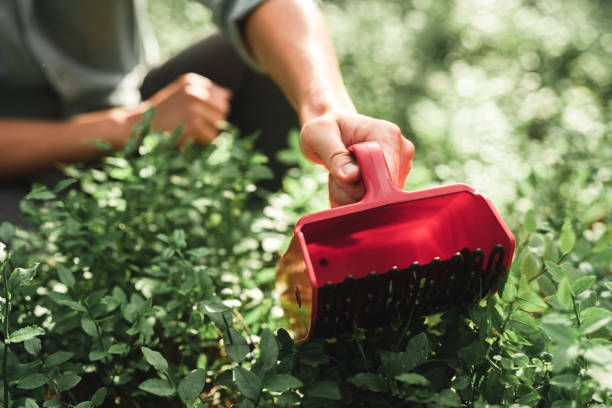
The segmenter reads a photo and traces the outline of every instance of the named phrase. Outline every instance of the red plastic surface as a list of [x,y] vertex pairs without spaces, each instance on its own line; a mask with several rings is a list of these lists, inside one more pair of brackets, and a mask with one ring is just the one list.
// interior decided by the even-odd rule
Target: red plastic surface
[[383,154],[377,143],[365,142],[350,147],[358,161],[366,192],[364,198],[357,203],[307,215],[300,219],[294,229],[301,248],[312,290],[312,307],[310,336],[316,323],[317,297],[317,288],[329,282],[336,283],[342,282],[349,274],[358,279],[372,272],[383,273],[393,267],[406,268],[416,261],[422,264],[430,263],[435,257],[447,259],[463,248],[474,250],[481,247],[486,258],[495,245],[500,244],[505,248],[504,266],[510,267],[515,247],[515,239],[493,206],[489,199],[465,184],[457,184],[414,192],[405,192],[393,186]]

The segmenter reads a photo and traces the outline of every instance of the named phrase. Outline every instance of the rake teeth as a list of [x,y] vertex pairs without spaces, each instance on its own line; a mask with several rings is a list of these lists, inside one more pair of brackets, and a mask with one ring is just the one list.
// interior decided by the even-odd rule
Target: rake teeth
[[348,334],[356,327],[367,329],[388,326],[394,318],[402,319],[409,315],[419,316],[437,313],[457,304],[470,302],[485,297],[497,288],[497,278],[503,273],[505,252],[502,245],[496,245],[489,254],[487,265],[484,266],[485,255],[481,249],[471,250],[464,248],[445,261],[435,257],[429,264],[421,265],[417,262],[404,269],[394,267],[383,273],[370,272],[365,278],[356,279],[351,275],[347,276],[344,281],[336,284],[329,282],[318,289],[317,321],[314,335],[325,338],[337,337],[343,334]]

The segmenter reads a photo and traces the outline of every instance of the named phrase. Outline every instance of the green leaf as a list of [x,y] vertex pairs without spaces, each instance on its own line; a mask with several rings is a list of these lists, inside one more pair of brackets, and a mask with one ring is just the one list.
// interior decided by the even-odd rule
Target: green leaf
[[386,377],[393,378],[400,374],[410,372],[415,368],[420,360],[420,356],[407,353],[396,353],[385,350],[380,351],[381,367],[383,373]]
[[234,386],[233,371],[230,369],[228,369],[223,371],[218,374],[217,375],[214,380],[214,385],[224,387],[228,389],[232,389]]
[[79,303],[75,301],[69,300],[63,300],[65,301],[56,302],[62,305],[66,306],[76,311],[84,313],[88,311],[87,310],[84,306]]
[[337,383],[333,381],[327,380],[318,381],[310,385],[305,391],[306,395],[310,397],[326,399],[333,400],[342,400],[342,395],[340,389]]
[[539,401],[542,400],[542,396],[536,391],[532,391],[522,396],[521,397],[519,401],[520,405],[523,406],[533,407],[537,406]]
[[43,407],[46,408],[61,408],[62,406],[58,401],[54,400],[48,400],[43,403]]
[[524,227],[525,225],[525,230],[530,233],[536,232],[537,228],[537,225],[535,216],[534,211],[530,209],[531,210],[528,210],[525,216]]
[[188,405],[193,405],[193,402],[198,398],[204,387],[206,380],[206,375],[204,371],[199,369],[193,371],[189,374],[179,383],[178,390],[178,394],[183,401]]
[[406,350],[406,354],[407,353],[411,355],[415,362],[415,366],[418,366],[424,362],[427,358],[429,346],[427,337],[425,332],[420,332],[409,340]]
[[262,387],[274,392],[284,392],[290,389],[298,388],[303,386],[302,381],[288,374],[272,374],[266,376]]
[[566,254],[570,252],[574,246],[576,241],[576,235],[569,221],[567,221],[563,224],[559,241],[559,246],[562,253]]
[[558,287],[556,296],[559,303],[564,310],[568,310],[572,308],[572,290],[571,285],[567,277],[564,277],[560,282]]
[[590,307],[585,309],[580,312],[580,318],[582,325],[582,329],[584,334],[589,334],[594,332],[606,326],[612,319],[612,313],[606,309],[601,307]]
[[30,286],[33,279],[34,278],[39,264],[35,264],[32,268],[27,269],[21,268],[17,268],[13,271],[8,280],[9,286],[10,291],[14,294],[22,293],[24,288]]
[[514,284],[507,282],[504,287],[502,295],[502,300],[503,300],[508,303],[512,303],[516,298],[517,294],[517,288]]
[[108,350],[108,353],[113,354],[124,354],[128,352],[129,350],[129,345],[125,343],[118,343],[111,345]]
[[159,379],[149,379],[140,384],[138,388],[146,392],[159,396],[166,397],[174,395],[175,390],[167,381]]
[[545,264],[548,272],[550,273],[553,280],[558,283],[559,282],[566,276],[566,274],[565,270],[555,263],[550,261],[546,261]]
[[278,398],[277,403],[279,405],[285,405],[294,404],[298,403],[301,399],[299,395],[294,392],[288,391],[289,392],[285,392]]
[[86,139],[84,142],[88,144],[97,148],[103,152],[107,154],[111,154],[113,153],[113,149],[111,144],[105,141],[96,139]]
[[27,376],[21,379],[17,384],[17,388],[24,389],[34,389],[46,384],[47,380],[46,376],[40,373],[35,373]]
[[207,314],[216,313],[220,313],[231,310],[229,308],[221,303],[217,302],[207,301],[203,301],[198,304],[198,308],[202,313]]
[[547,297],[555,294],[557,290],[556,286],[550,278],[546,275],[543,275],[538,278],[537,283],[541,292],[543,296]]
[[75,374],[65,374],[57,380],[57,384],[60,391],[65,391],[69,390],[73,388],[81,381],[81,377]]
[[171,143],[173,144],[177,141],[179,137],[182,133],[184,129],[184,127],[183,125],[179,125],[178,127],[174,129],[168,138]]
[[302,345],[299,349],[298,355],[301,362],[310,366],[323,365],[329,363],[329,357],[325,354],[323,345],[319,343],[315,342],[311,342]]
[[234,375],[236,384],[241,393],[246,397],[252,400],[256,400],[258,398],[261,388],[261,383],[258,377],[253,373],[240,366],[236,366],[233,370]]
[[104,401],[106,397],[107,393],[106,387],[102,387],[97,390],[92,397],[91,401],[94,406],[96,407],[101,405]]
[[549,313],[543,317],[539,323],[539,325],[546,334],[550,337],[553,342],[567,346],[572,344],[576,337],[575,332],[572,327],[572,322],[566,317],[557,313]]
[[36,337],[32,338],[24,341],[24,346],[26,351],[30,354],[34,356],[37,356],[41,349],[41,340]]
[[546,242],[543,255],[542,256],[545,261],[557,261],[559,258],[559,253],[557,243],[551,240],[550,240]]
[[544,300],[532,291],[524,291],[519,294],[517,301],[518,304],[521,309],[527,312],[540,312],[549,308]]
[[46,358],[45,362],[45,366],[49,367],[53,367],[61,364],[70,359],[74,354],[75,353],[63,351],[59,351],[52,354]]
[[276,339],[274,335],[270,329],[264,329],[261,336],[261,341],[260,345],[261,353],[261,359],[263,363],[265,368],[269,370],[275,366],[277,362],[278,357],[279,349]]
[[524,333],[530,333],[537,329],[537,324],[535,320],[527,313],[522,311],[514,311],[509,321],[510,325],[518,331]]
[[112,296],[115,300],[121,304],[123,304],[127,303],[127,296],[123,290],[119,287],[115,286],[117,287],[114,287],[112,292]]
[[229,331],[224,331],[224,335],[223,337],[224,343],[224,347],[228,356],[234,361],[238,363],[243,360],[250,350],[249,346],[243,336],[239,332],[234,329],[230,327]]
[[589,289],[596,281],[597,277],[594,275],[588,275],[578,279],[572,283],[572,291],[574,294],[576,296]]
[[62,180],[57,183],[53,189],[53,193],[57,194],[65,189],[69,186],[77,182],[77,180],[73,178],[67,178],[63,180]]
[[550,379],[550,384],[564,389],[571,390],[576,390],[578,387],[578,379],[576,375],[570,374],[564,374],[562,375],[556,375]]
[[246,399],[241,400],[238,404],[234,405],[235,408],[256,408],[254,403],[250,400],[245,398]]
[[[451,384],[454,389],[457,390],[463,390],[467,388],[471,384],[471,380],[469,376],[464,374],[465,375],[460,375],[454,378]],[[425,380],[429,382],[426,378]]]
[[36,401],[30,398],[27,398],[25,401],[25,408],[39,408],[39,406],[36,402]]
[[81,312],[85,312],[87,311],[85,307],[77,302],[71,299],[69,295],[53,291],[48,293],[48,295],[56,304],[66,306],[74,310]]
[[217,302],[207,301],[203,301],[198,303],[198,310],[209,317],[215,324],[218,328],[225,332],[230,328],[233,321],[233,316],[229,308],[222,304]]
[[97,361],[105,358],[111,355],[108,352],[99,350],[94,350],[96,351],[92,351],[89,353],[89,357],[90,361]]
[[108,174],[111,178],[122,181],[126,181],[132,178],[133,174],[133,169],[128,165],[127,167],[123,168],[114,168],[109,171]]
[[81,320],[81,327],[86,334],[93,337],[98,337],[98,333],[96,325],[94,321],[88,318],[84,317]]
[[163,373],[167,372],[168,368],[168,364],[166,359],[162,355],[162,354],[146,347],[141,347],[142,352],[147,362],[156,370]]
[[62,283],[71,288],[73,287],[76,282],[76,281],[71,271],[62,264],[58,264],[57,267],[59,278]]
[[460,398],[453,390],[445,389],[440,392],[436,397],[436,402],[438,406],[447,407],[462,407],[463,405]]
[[45,335],[45,330],[37,326],[28,326],[20,329],[10,334],[10,335],[6,341],[6,343],[17,343],[25,341],[33,338],[38,336]]
[[395,377],[396,380],[403,382],[410,385],[414,385],[427,386],[429,385],[429,380],[426,378],[418,374],[414,373],[404,373]]
[[482,363],[485,359],[486,351],[481,343],[477,342],[474,342],[458,349],[457,352],[457,356],[467,364],[470,365],[477,365]]
[[362,387],[374,392],[388,392],[388,385],[386,381],[380,376],[376,374],[363,372],[356,375],[349,379],[350,382],[359,387]]
[[173,231],[173,235],[172,235],[174,243],[175,244],[177,248],[184,248],[187,246],[186,239],[185,231],[182,229],[178,229]]
[[51,191],[49,191],[47,187],[41,184],[34,183],[31,191],[26,197],[27,200],[50,200],[56,197]]
[[527,252],[521,263],[520,270],[521,275],[525,277],[529,281],[537,275],[538,271],[538,266],[536,258],[531,252]]
[[91,401],[83,401],[74,406],[74,408],[91,408],[93,405]]

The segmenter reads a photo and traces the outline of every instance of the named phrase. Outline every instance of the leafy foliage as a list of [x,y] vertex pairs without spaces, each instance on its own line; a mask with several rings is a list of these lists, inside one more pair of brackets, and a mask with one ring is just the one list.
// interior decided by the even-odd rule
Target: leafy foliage
[[93,167],[67,167],[68,179],[51,188],[36,185],[21,208],[33,227],[30,232],[0,223],[1,331],[2,406],[93,407],[117,404],[150,406],[282,406],[419,407],[448,406],[603,407],[612,405],[612,250],[610,171],[611,144],[609,57],[612,38],[602,27],[609,27],[608,3],[586,0],[495,3],[490,9],[466,0],[452,2],[344,0],[324,6],[336,42],[348,86],[361,111],[399,123],[418,148],[407,189],[457,181],[468,182],[490,195],[516,234],[518,246],[512,268],[497,294],[483,301],[369,332],[358,329],[350,336],[330,341],[317,339],[297,347],[277,322],[281,314],[273,290],[275,257],[290,236],[293,223],[305,213],[326,207],[326,174],[301,158],[295,132],[280,159],[297,165],[285,178],[282,191],[272,194],[256,188],[258,181],[269,176],[264,157],[253,152],[251,139],[238,139],[226,132],[209,148],[190,146],[178,151],[170,137],[150,130],[146,121],[138,127],[130,144]]

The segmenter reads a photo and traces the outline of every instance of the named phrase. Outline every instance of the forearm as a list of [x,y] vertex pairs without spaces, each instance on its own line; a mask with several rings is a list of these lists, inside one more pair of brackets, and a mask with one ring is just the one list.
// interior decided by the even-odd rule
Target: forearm
[[25,174],[50,167],[59,162],[85,162],[95,160],[102,155],[102,151],[84,142],[89,139],[96,139],[108,142],[115,148],[120,148],[125,142],[129,136],[131,126],[138,122],[139,112],[120,108],[79,115],[69,120],[57,121],[40,121],[16,119],[0,119],[0,178],[6,178]]
[[321,11],[314,1],[304,0],[268,0],[255,10],[246,21],[244,29],[246,40],[252,54],[260,65],[280,87],[298,113],[302,123],[329,111],[340,110],[354,112],[355,109],[344,86],[331,41]]

